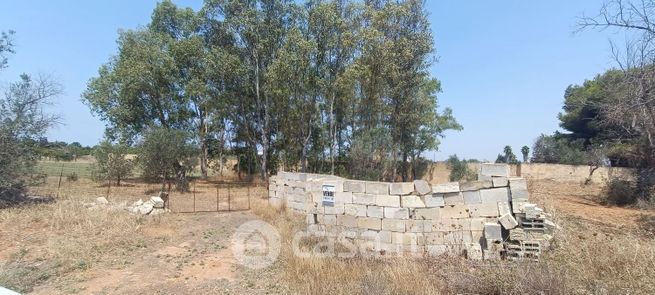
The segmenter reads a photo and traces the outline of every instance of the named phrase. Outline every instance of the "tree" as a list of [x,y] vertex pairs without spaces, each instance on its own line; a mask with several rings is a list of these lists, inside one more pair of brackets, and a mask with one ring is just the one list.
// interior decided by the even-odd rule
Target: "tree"
[[20,81],[10,84],[5,94],[0,101],[0,207],[11,205],[21,201],[24,197],[26,181],[33,172],[38,156],[36,151],[38,139],[43,136],[47,129],[57,122],[57,117],[45,113],[43,109],[53,98],[61,94],[62,90],[60,85],[46,76],[40,76],[34,79],[23,73]]
[[455,155],[451,155],[446,161],[447,166],[450,170],[449,181],[469,181],[477,179],[477,174],[471,169],[468,166],[469,161],[465,159],[460,159]]
[[10,30],[7,32],[0,32],[0,70],[4,69],[7,66],[8,60],[7,54],[12,53],[14,53],[13,47],[12,37],[14,33],[15,32]]
[[134,165],[133,161],[127,157],[128,153],[128,147],[123,144],[113,144],[107,140],[103,140],[94,150],[93,154],[96,161],[95,168],[95,178],[101,180],[116,180],[117,185],[121,186],[121,180],[131,176]]
[[532,157],[530,161],[534,163],[549,163],[575,165],[583,165],[587,164],[585,151],[584,150],[584,140],[579,139],[575,140],[571,140],[564,135],[556,132],[554,135],[545,135],[543,134],[537,138],[532,148],[533,152]]
[[505,146],[503,150],[503,154],[499,154],[495,162],[498,163],[514,164],[518,164],[519,162],[516,156],[513,152],[511,146]]
[[176,180],[176,189],[179,191],[188,191],[188,186],[187,173],[193,169],[197,163],[197,149],[190,143],[190,139],[187,133],[179,130],[174,130],[161,127],[149,129],[145,133],[143,139],[138,148],[139,149],[137,161],[142,170],[142,177],[148,181],[162,183],[162,191],[167,183],[170,189],[170,180]]
[[527,163],[528,161],[529,154],[530,152],[530,148],[527,146],[523,146],[521,150],[521,151],[523,158],[523,163]]

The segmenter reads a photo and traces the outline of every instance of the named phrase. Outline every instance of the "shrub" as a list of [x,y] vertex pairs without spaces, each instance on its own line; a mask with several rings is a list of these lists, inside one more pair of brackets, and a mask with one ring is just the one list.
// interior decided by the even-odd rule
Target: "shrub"
[[188,191],[188,186],[187,173],[191,171],[197,162],[196,156],[197,154],[195,146],[190,143],[191,141],[187,134],[182,131],[163,128],[154,128],[145,133],[143,140],[139,147],[138,162],[142,169],[142,176],[148,181],[166,183],[170,180],[176,179],[176,189],[180,191]]
[[450,181],[459,181],[463,180],[467,181],[476,180],[478,175],[473,170],[468,167],[468,161],[465,159],[460,160],[456,155],[451,155],[446,162],[450,170],[450,173],[449,177]]
[[610,205],[617,205],[622,206],[632,204],[636,201],[638,196],[636,186],[631,182],[626,180],[616,179],[611,179],[608,183],[603,194],[603,198],[601,201],[602,203]]
[[73,172],[69,174],[66,177],[67,181],[70,182],[74,182],[78,180],[78,176],[77,173]]
[[113,144],[106,140],[105,140],[96,147],[94,151],[94,156],[96,160],[96,163],[93,175],[94,180],[98,181],[101,180],[116,180],[118,186],[120,186],[122,179],[131,176],[133,168],[133,161],[127,158],[128,148],[126,145],[120,144]]

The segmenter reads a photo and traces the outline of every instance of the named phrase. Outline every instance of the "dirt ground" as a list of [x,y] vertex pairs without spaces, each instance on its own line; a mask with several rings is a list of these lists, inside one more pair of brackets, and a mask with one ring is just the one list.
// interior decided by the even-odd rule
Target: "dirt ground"
[[[205,294],[209,293],[232,294],[277,294],[291,293],[282,278],[280,262],[262,270],[251,270],[238,265],[232,253],[231,238],[238,226],[257,217],[250,211],[203,213],[170,213],[158,216],[136,217],[119,208],[109,213],[92,212],[79,205],[103,194],[107,188],[81,179],[78,183],[64,183],[58,203],[0,212],[0,278],[18,285],[35,294]],[[655,212],[624,208],[602,206],[596,201],[602,187],[550,181],[530,181],[531,198],[561,219],[587,224],[591,230],[618,235],[623,231],[638,232],[637,220],[644,214],[654,216]],[[112,190],[109,200],[114,204],[127,203],[148,196],[153,190],[149,186],[134,183]],[[85,210],[80,218],[69,216],[75,210]],[[86,252],[75,255],[76,242]],[[52,179],[46,187],[37,188],[42,191],[53,189]],[[86,219],[95,219],[94,223],[85,224]],[[242,187],[238,192],[245,193]]]

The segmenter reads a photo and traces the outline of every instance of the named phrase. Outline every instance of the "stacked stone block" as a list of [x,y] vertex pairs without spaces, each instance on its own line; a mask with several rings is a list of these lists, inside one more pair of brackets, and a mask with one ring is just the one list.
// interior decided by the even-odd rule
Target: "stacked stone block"
[[[413,182],[392,183],[351,180],[325,175],[283,172],[271,178],[269,186],[270,204],[305,214],[309,231],[336,234],[348,231],[348,238],[357,244],[366,245],[370,251],[391,252],[411,252],[432,255],[442,255],[447,254],[464,255],[472,259],[499,259],[504,256],[513,259],[537,259],[550,238],[553,225],[541,209],[528,202],[527,184],[523,178],[509,177],[509,166],[500,164],[481,164],[479,180],[463,183],[454,182],[432,185],[421,179]],[[323,203],[323,188],[326,184],[334,188],[333,202]]]

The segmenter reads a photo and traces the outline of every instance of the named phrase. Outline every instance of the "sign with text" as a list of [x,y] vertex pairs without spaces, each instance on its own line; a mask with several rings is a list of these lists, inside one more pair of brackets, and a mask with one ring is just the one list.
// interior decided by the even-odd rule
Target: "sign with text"
[[332,207],[334,206],[335,185],[323,185],[322,188],[323,193],[322,202],[323,206],[327,206]]

